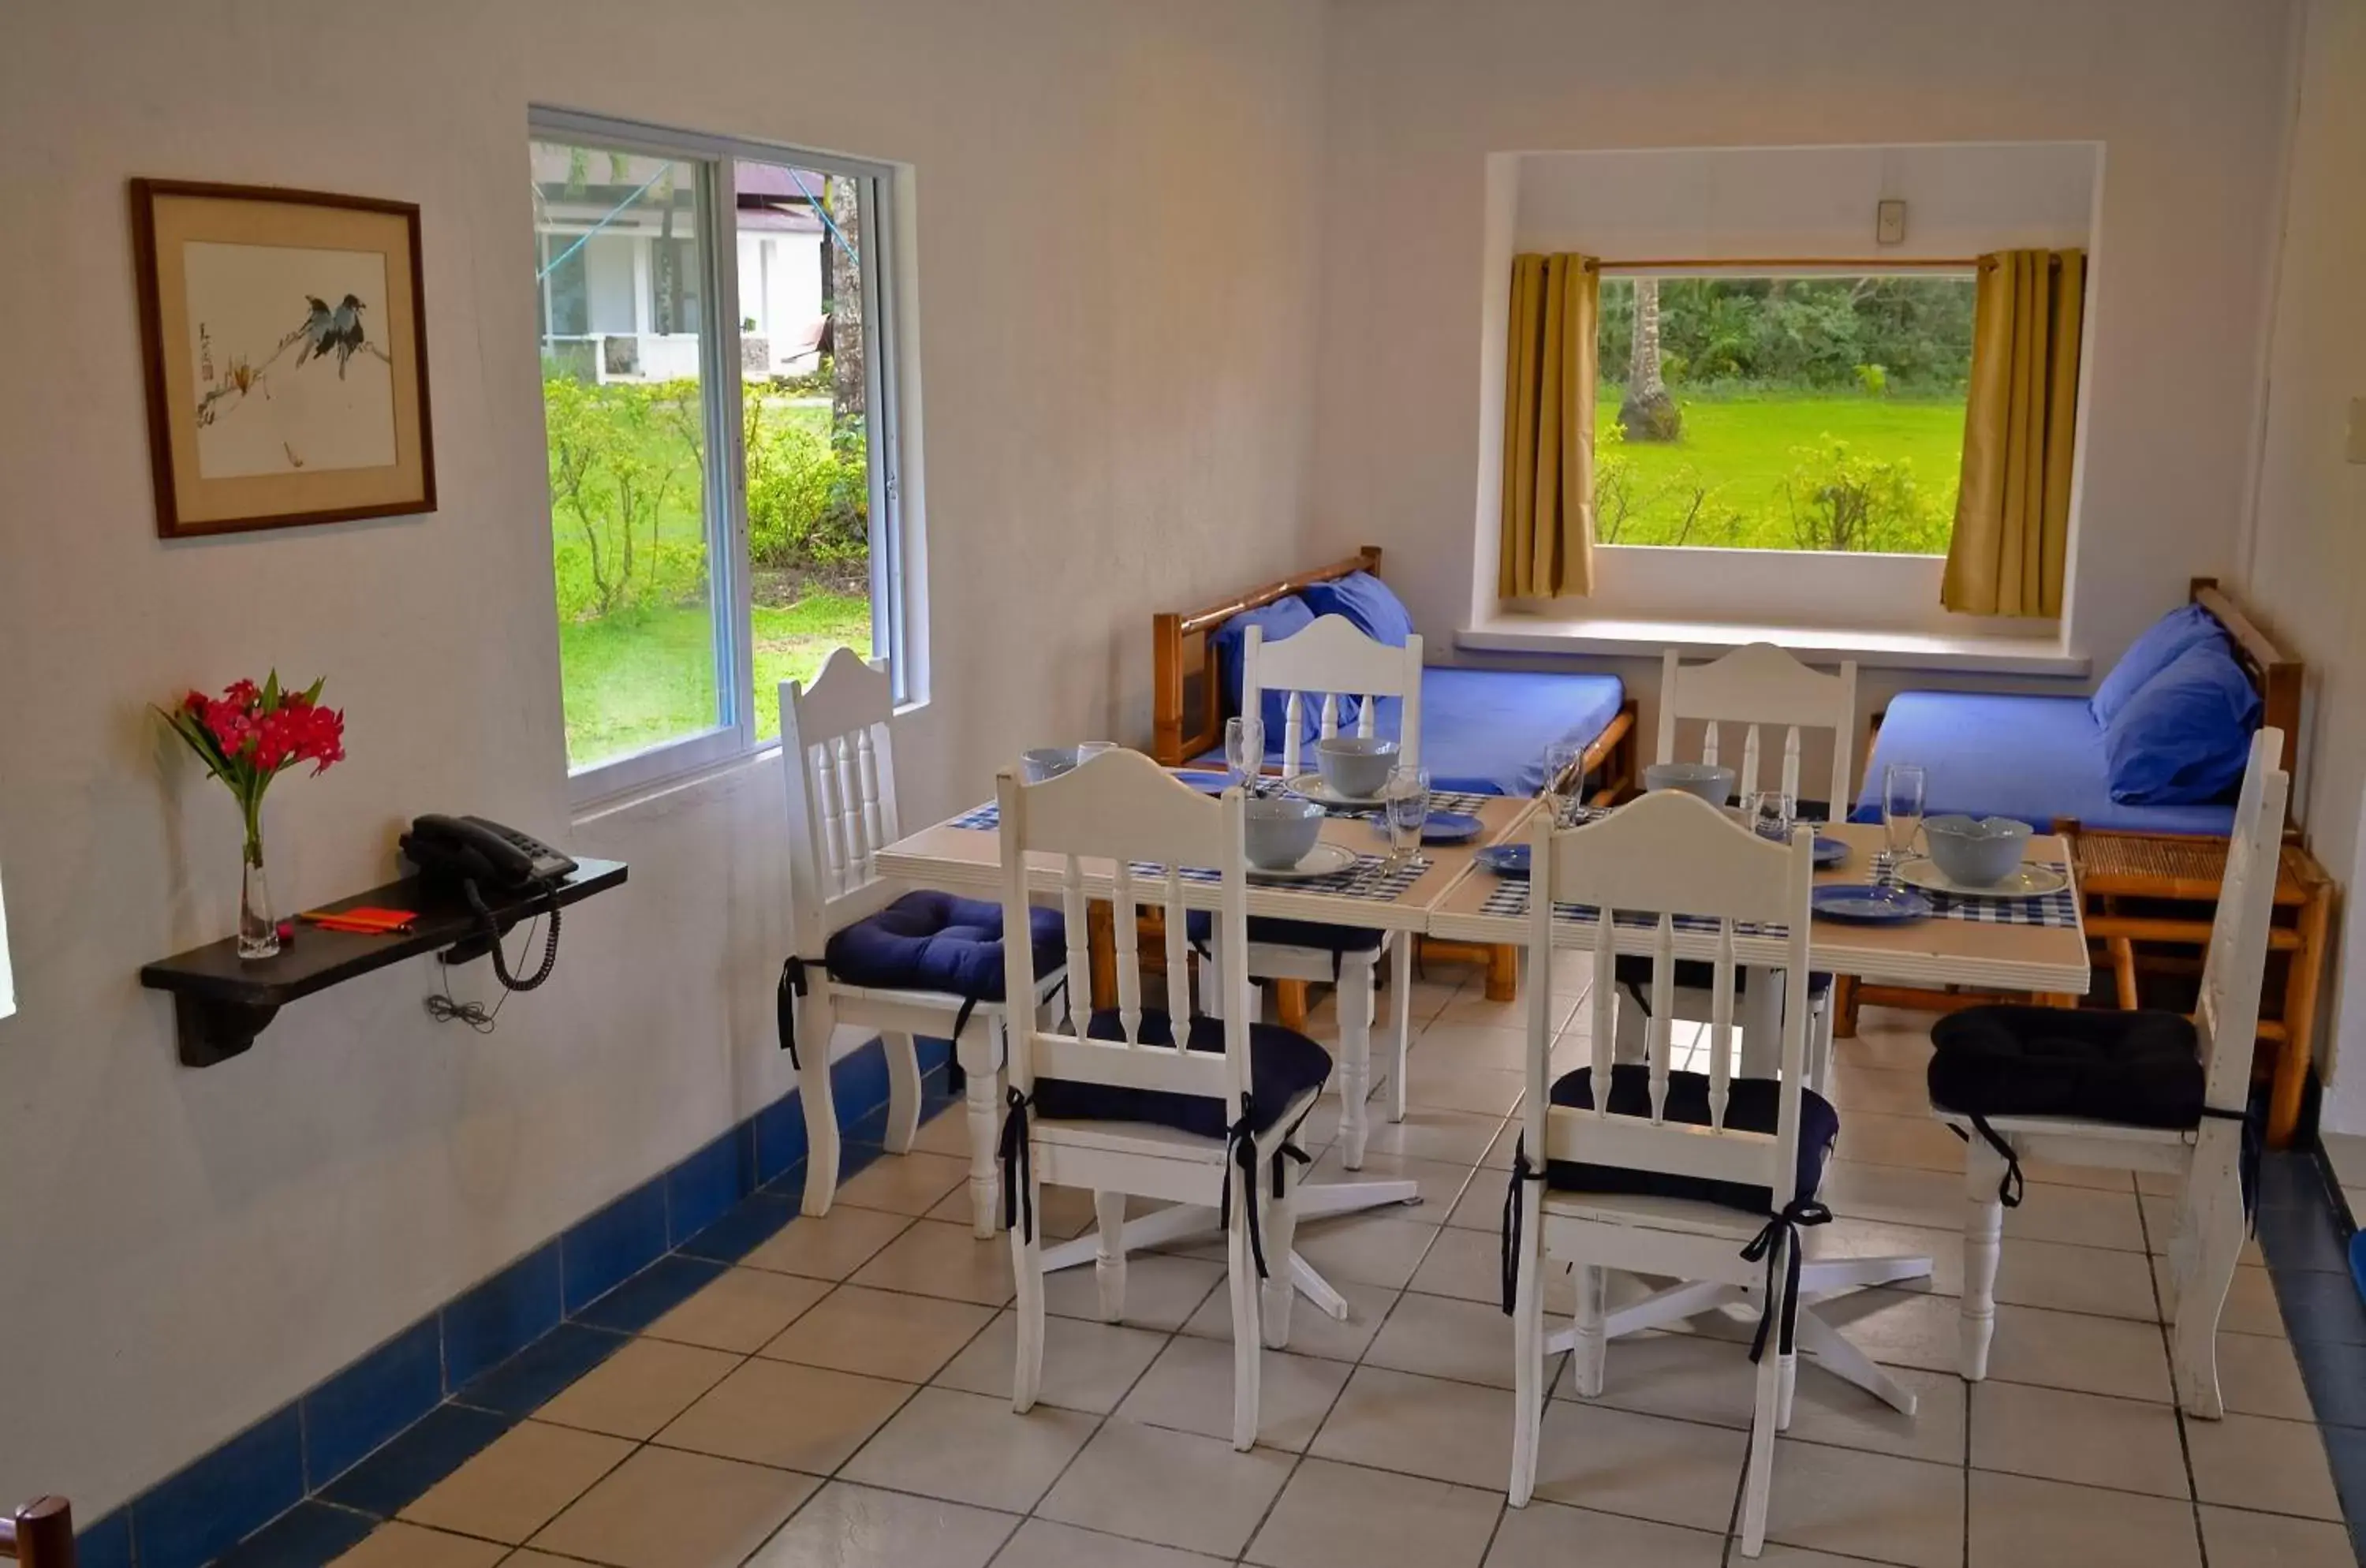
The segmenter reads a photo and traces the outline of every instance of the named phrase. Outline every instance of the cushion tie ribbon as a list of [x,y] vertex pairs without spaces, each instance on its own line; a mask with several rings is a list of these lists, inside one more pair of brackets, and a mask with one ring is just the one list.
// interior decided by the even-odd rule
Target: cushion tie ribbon
[[[1826,1224],[1833,1217],[1829,1208],[1810,1199],[1795,1199],[1772,1217],[1739,1255],[1747,1262],[1765,1261],[1767,1303],[1771,1309],[1777,1283],[1777,1264],[1783,1269],[1778,1348],[1786,1357],[1794,1353],[1802,1259],[1800,1228]],[[1749,1357],[1753,1363],[1761,1360],[1774,1314],[1763,1311]]]
[[1287,1197],[1284,1165],[1285,1159],[1302,1166],[1311,1164],[1312,1156],[1305,1151],[1285,1138],[1284,1142],[1278,1147],[1272,1163],[1270,1190],[1274,1200],[1279,1201]]
[[1035,1239],[1035,1218],[1028,1112],[1032,1099],[1014,1085],[1007,1092],[1007,1113],[1002,1126],[998,1155],[1002,1166],[1004,1224],[1029,1243]]
[[1508,1316],[1515,1313],[1518,1267],[1524,1246],[1524,1205],[1521,1199],[1522,1183],[1546,1180],[1546,1172],[1530,1162],[1525,1152],[1525,1133],[1520,1134],[1516,1142],[1503,1213],[1502,1227],[1502,1312]]
[[1234,1172],[1241,1173],[1245,1217],[1255,1267],[1260,1280],[1270,1277],[1263,1249],[1257,1190],[1256,1136],[1252,1096],[1245,1090],[1241,1098],[1242,1111],[1227,1131],[1226,1165],[1220,1197],[1220,1222],[1229,1230],[1234,1192]]
[[2200,1113],[2204,1118],[2233,1121],[2242,1123],[2238,1168],[2243,1207],[2248,1229],[2256,1230],[2256,1210],[2262,1157],[2262,1130],[2259,1117],[2249,1111],[2211,1107],[2205,1104]]
[[[2024,1179],[2016,1152],[2008,1140],[2000,1135],[1981,1112],[1964,1112],[1978,1135],[2005,1161],[2005,1171],[2000,1180],[1998,1191],[2000,1203],[2006,1208],[2017,1208],[2023,1200]],[[1959,1137],[1968,1142],[1971,1135],[1951,1122],[1947,1126]]]
[[793,1067],[802,1068],[795,1035],[797,1000],[808,995],[807,960],[793,955],[785,960],[776,988],[776,1021],[780,1048],[790,1054]]

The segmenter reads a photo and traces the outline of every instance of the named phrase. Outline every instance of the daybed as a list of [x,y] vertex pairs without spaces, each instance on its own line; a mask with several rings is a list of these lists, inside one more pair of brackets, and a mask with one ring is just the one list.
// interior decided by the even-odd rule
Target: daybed
[[[1515,795],[1533,795],[1544,786],[1546,751],[1558,741],[1581,748],[1579,767],[1592,798],[1607,804],[1630,788],[1635,777],[1635,705],[1617,676],[1431,666],[1423,677],[1421,755],[1435,789]],[[1237,616],[1275,605],[1319,584],[1351,585],[1358,573],[1378,577],[1382,551],[1368,545],[1351,558],[1253,589],[1204,609],[1154,615],[1154,756],[1170,767],[1199,760],[1221,764],[1227,684],[1218,633]],[[1432,955],[1486,962],[1489,997],[1509,1000],[1516,992],[1515,952],[1427,941],[1423,947]],[[1401,717],[1394,700],[1383,700],[1375,725],[1380,733],[1393,735]],[[1280,761],[1282,736],[1268,735],[1268,764]],[[1284,1020],[1296,998],[1284,993]]]

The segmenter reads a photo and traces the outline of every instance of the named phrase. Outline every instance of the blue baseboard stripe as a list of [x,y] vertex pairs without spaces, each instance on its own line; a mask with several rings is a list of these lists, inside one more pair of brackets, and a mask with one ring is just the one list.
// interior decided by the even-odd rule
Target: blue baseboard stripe
[[[329,1562],[648,1325],[794,1219],[799,1211],[807,1141],[800,1097],[794,1089],[430,1313],[303,1394],[78,1533],[82,1568],[296,1568]],[[875,1038],[832,1065],[831,1080],[848,1174],[879,1156],[887,1117],[888,1077],[883,1045]],[[919,1041],[925,1096],[932,1107],[941,1100],[949,1044]]]

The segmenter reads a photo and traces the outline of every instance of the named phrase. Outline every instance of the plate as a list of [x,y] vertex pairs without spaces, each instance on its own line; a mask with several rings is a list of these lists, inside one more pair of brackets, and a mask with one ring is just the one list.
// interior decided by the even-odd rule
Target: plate
[[1526,878],[1529,874],[1531,846],[1526,842],[1496,844],[1483,847],[1474,853],[1474,861],[1482,867],[1500,875]]
[[1231,775],[1227,773],[1199,770],[1177,770],[1174,776],[1194,790],[1206,795],[1220,795],[1232,785]]
[[[1462,843],[1477,836],[1484,827],[1477,817],[1461,813],[1433,811],[1426,817],[1422,834],[1422,842],[1426,845],[1444,845]],[[1385,816],[1374,818],[1375,829],[1385,837],[1389,830]]]
[[1358,797],[1342,795],[1333,790],[1319,773],[1308,773],[1296,775],[1284,781],[1284,792],[1314,801],[1328,807],[1375,808],[1385,804],[1381,796]]
[[1252,880],[1297,881],[1333,875],[1352,868],[1358,862],[1357,852],[1339,844],[1318,842],[1296,866],[1282,870],[1266,870],[1251,865],[1247,874]]
[[1868,884],[1832,884],[1815,888],[1810,897],[1814,916],[1849,923],[1877,925],[1903,924],[1927,918],[1933,913],[1930,903],[1918,893],[1905,889]]
[[1827,868],[1840,864],[1847,859],[1850,852],[1846,841],[1820,835],[1814,840],[1813,857],[1815,865],[1820,868]]
[[2067,873],[2052,867],[2026,865],[2003,883],[1982,886],[1960,884],[1950,878],[1930,859],[1920,857],[1904,862],[1897,870],[1898,880],[1910,886],[1959,897],[2013,899],[2039,897],[2059,892],[2070,886]]

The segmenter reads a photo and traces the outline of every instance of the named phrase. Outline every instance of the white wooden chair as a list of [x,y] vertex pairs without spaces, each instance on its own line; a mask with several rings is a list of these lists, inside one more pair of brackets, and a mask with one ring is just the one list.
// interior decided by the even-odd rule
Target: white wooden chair
[[[1374,735],[1378,697],[1402,700],[1398,766],[1419,767],[1423,644],[1417,633],[1402,649],[1376,641],[1342,615],[1325,615],[1289,638],[1267,644],[1258,626],[1249,626],[1245,642],[1243,712],[1263,715],[1266,691],[1287,692],[1281,761],[1285,778],[1313,769],[1313,757],[1301,754],[1306,702],[1320,694],[1318,739],[1337,735],[1341,694],[1360,697],[1355,734]],[[1372,1032],[1377,1016],[1379,963],[1384,950],[1390,954],[1394,982],[1394,1059],[1389,1080],[1389,1121],[1404,1120],[1414,935],[1325,927],[1324,942],[1305,941],[1303,922],[1255,922],[1251,926],[1247,973],[1255,979],[1335,982],[1340,1045],[1341,1148],[1344,1168],[1360,1169],[1367,1142]]]
[[2215,1353],[2219,1320],[2245,1237],[2242,1142],[2289,778],[2280,765],[2282,732],[2264,728],[2253,737],[2192,1021],[2203,1072],[2203,1111],[2195,1126],[2165,1128],[2058,1116],[1992,1115],[1981,1119],[2011,1152],[2011,1161],[1967,1116],[1936,1104],[1932,1112],[1966,1137],[1965,1279],[1960,1305],[1960,1372],[1968,1381],[1984,1380],[1995,1320],[1995,1289],[2007,1182],[2022,1159],[2177,1176],[2183,1183],[2169,1263],[2172,1361],[2180,1405],[2188,1415],[2213,1420],[2224,1415]]
[[[1734,1074],[1737,921],[1786,927],[1780,971],[1801,995],[1808,971],[1813,833],[1803,826],[1788,845],[1763,840],[1695,796],[1661,791],[1590,825],[1559,831],[1540,818],[1532,829],[1528,969],[1541,975],[1551,963],[1556,902],[1606,911],[1593,923],[1594,1015],[1585,1107],[1550,1102],[1553,1021],[1547,987],[1531,987],[1527,1087],[1504,1239],[1515,1343],[1515,1413],[1509,1502],[1524,1507],[1533,1492],[1547,1378],[1541,1272],[1546,1255],[1575,1264],[1577,1297],[1572,1376],[1582,1397],[1601,1393],[1605,1361],[1605,1269],[1760,1289],[1766,1323],[1784,1325],[1773,1346],[1762,1325],[1741,1531],[1744,1554],[1757,1556],[1764,1538],[1774,1434],[1783,1417],[1784,1361],[1796,1300],[1800,1224],[1820,1223],[1810,1193],[1800,1193],[1802,1143],[1827,1153],[1832,1122],[1825,1106],[1821,1132],[1805,1126],[1806,1010],[1786,1010],[1777,1083]],[[1645,1062],[1614,1067],[1611,1019],[1616,923],[1606,912],[1655,918],[1648,941],[1653,1000]],[[1678,916],[1715,919],[1714,935],[1684,937],[1713,968],[1707,1074],[1675,1072],[1672,1021]],[[1546,1177],[1586,1182],[1585,1191],[1549,1186]],[[1594,1168],[1581,1177],[1563,1161]]]
[[[1241,791],[1209,799],[1137,752],[1115,750],[1036,786],[1006,771],[998,778],[1005,924],[1022,918],[1030,901],[1028,857],[1058,856],[1071,971],[1085,973],[1087,874],[1110,881],[1092,890],[1121,908],[1157,902],[1165,912],[1166,1007],[1145,1006],[1134,920],[1115,921],[1116,1010],[1010,1032],[1003,1159],[1019,1312],[1013,1408],[1029,1411],[1040,1392],[1044,1328],[1043,1256],[1034,1218],[1042,1182],[1094,1191],[1099,1245],[1097,1270],[1101,1314],[1111,1322],[1122,1316],[1126,1266],[1123,1218],[1128,1195],[1224,1211],[1234,1348],[1234,1447],[1245,1451],[1256,1437],[1260,1345],[1287,1343],[1298,1163],[1283,1148],[1318,1098],[1332,1064],[1321,1047],[1299,1033],[1252,1022],[1247,999],[1246,884]],[[1222,1018],[1193,1018],[1186,955],[1184,873],[1196,868],[1219,874],[1221,953],[1205,987],[1225,993]],[[1024,945],[1006,943],[1008,992],[1021,995],[1040,983]]]
[[[889,1071],[890,1101],[884,1145],[893,1153],[907,1152],[917,1129],[922,1092],[915,1036],[949,1039],[968,1075],[967,1103],[972,1145],[971,1196],[975,1234],[993,1235],[998,1198],[994,1160],[1003,1006],[934,990],[867,987],[836,982],[822,959],[832,935],[881,911],[911,888],[875,874],[875,851],[900,837],[893,746],[893,689],[884,667],[841,648],[831,654],[809,690],[793,680],[779,686],[791,859],[793,977],[783,974],[783,1017],[793,1022],[808,1145],[804,1213],[823,1215],[833,1201],[840,1159],[839,1136],[830,1082],[830,1040],[837,1023],[879,1032]],[[1062,983],[1057,972],[1045,977],[1037,995],[1039,1004]]]
[[[1831,731],[1831,769],[1826,796],[1831,822],[1846,821],[1852,802],[1852,743],[1856,723],[1856,664],[1844,660],[1835,675],[1814,671],[1777,646],[1763,642],[1745,645],[1711,662],[1685,667],[1673,647],[1662,656],[1655,761],[1676,761],[1680,721],[1706,720],[1699,761],[1714,765],[1732,756],[1739,800],[1746,807],[1759,788],[1778,786],[1796,801],[1800,795],[1802,729]],[[1752,989],[1745,983],[1743,1049],[1750,1052],[1753,1039],[1773,1039],[1782,998],[1779,986]],[[1809,1053],[1810,1084],[1822,1085],[1830,1058],[1833,1012],[1828,978],[1813,991],[1814,1014]],[[1679,986],[1673,1002],[1679,1021],[1707,1022],[1708,998],[1701,987]],[[1774,784],[1762,786],[1762,729],[1783,726],[1783,745]],[[1642,1025],[1639,1008],[1619,1012],[1621,1059],[1639,1059]],[[1720,730],[1729,725],[1742,728],[1741,751],[1734,757]],[[1750,1058],[1744,1070],[1763,1073],[1769,1060],[1763,1050]]]

